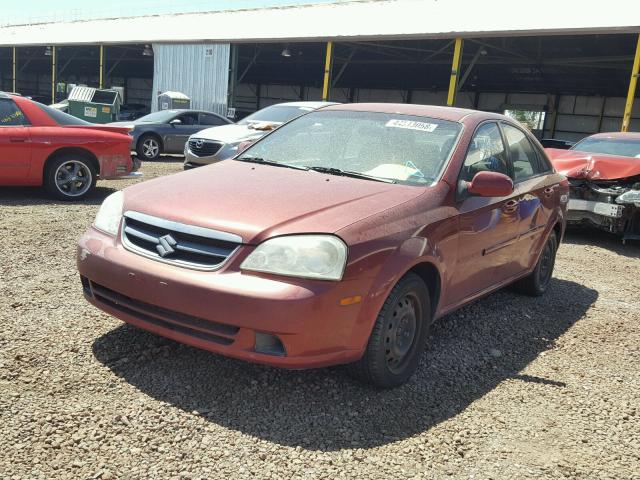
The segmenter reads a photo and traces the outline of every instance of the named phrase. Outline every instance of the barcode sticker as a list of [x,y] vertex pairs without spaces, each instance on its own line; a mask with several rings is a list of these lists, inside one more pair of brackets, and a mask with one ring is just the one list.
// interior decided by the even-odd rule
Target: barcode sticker
[[386,124],[387,127],[401,128],[414,130],[418,130],[428,132],[433,132],[437,128],[437,124],[422,122],[406,120],[394,119],[390,119]]

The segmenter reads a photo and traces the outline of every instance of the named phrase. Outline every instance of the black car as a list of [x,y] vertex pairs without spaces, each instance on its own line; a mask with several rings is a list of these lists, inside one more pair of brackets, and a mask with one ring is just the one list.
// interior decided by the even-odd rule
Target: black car
[[128,122],[115,122],[110,125],[130,126],[132,130],[132,150],[136,151],[138,157],[144,160],[156,160],[162,153],[173,154],[183,154],[186,141],[193,134],[210,127],[224,125],[231,123],[227,118],[212,112],[193,110],[162,110],[144,116],[136,120]]
[[541,145],[545,148],[566,149],[570,149],[575,143],[575,142],[557,139],[547,138],[540,140]]
[[118,121],[130,121],[138,119],[148,114],[150,110],[146,105],[137,103],[129,103],[125,104],[122,104],[120,108],[120,112],[118,116]]

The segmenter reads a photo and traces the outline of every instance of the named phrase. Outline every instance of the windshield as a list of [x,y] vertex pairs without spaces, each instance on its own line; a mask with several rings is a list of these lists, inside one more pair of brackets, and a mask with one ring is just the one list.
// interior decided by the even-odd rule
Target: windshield
[[583,151],[586,152],[640,158],[640,140],[627,140],[607,138],[591,138],[589,137],[582,140],[573,146],[571,150]]
[[457,141],[461,128],[460,123],[425,117],[371,112],[333,111],[317,111],[301,117],[275,131],[244,151],[240,158],[257,158],[286,165],[311,168],[338,169],[405,184],[428,185],[436,179],[449,157]]
[[246,117],[238,123],[244,125],[254,122],[263,122],[284,123],[297,117],[314,110],[312,107],[296,106],[270,106],[254,113]]
[[70,115],[59,110],[45,105],[37,102],[35,102],[38,107],[42,110],[53,120],[59,125],[63,126],[68,125],[75,126],[86,125],[90,125],[92,124],[76,117]]
[[139,118],[136,122],[143,123],[167,123],[175,117],[177,113],[176,111],[168,110],[164,110],[162,111],[154,112]]

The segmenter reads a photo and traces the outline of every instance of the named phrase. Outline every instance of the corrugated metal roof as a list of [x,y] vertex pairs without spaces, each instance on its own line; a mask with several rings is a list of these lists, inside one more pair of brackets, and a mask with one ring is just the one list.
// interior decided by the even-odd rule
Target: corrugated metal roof
[[354,40],[420,38],[450,38],[456,36],[501,36],[533,34],[639,32],[640,28],[640,12],[635,2],[628,0],[609,0],[605,5],[595,8],[585,2],[546,0],[532,2],[500,0],[371,0],[369,1],[249,10],[140,17],[7,27],[0,29],[0,45],[57,45],[114,43],[286,41]]

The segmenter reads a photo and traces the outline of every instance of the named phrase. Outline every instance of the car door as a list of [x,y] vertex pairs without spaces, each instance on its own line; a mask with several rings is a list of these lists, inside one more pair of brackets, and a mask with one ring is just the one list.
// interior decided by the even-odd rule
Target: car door
[[521,271],[530,267],[537,256],[543,236],[556,203],[559,190],[559,184],[554,178],[550,178],[551,167],[541,153],[534,146],[524,131],[513,125],[503,122],[501,126],[503,131],[514,173],[514,186],[519,204],[518,213],[519,218],[518,233],[519,266]]
[[179,123],[170,124],[170,128],[165,140],[165,153],[183,153],[185,144],[189,136],[204,128],[199,123],[199,116],[197,112],[186,112],[175,117],[174,120],[179,120]]
[[[457,304],[503,281],[517,272],[518,266],[516,245],[518,236],[518,204],[515,193],[505,197],[487,197],[471,196],[460,189],[458,197],[458,258],[449,283],[447,304]],[[459,178],[458,182],[470,182],[477,173],[483,171],[492,171],[511,176],[512,172],[502,134],[497,122],[485,122],[477,128],[471,140]]]
[[0,98],[0,183],[6,185],[14,184],[18,185],[27,183],[31,162],[31,156],[32,150],[28,125],[28,121],[23,112],[11,98]]

